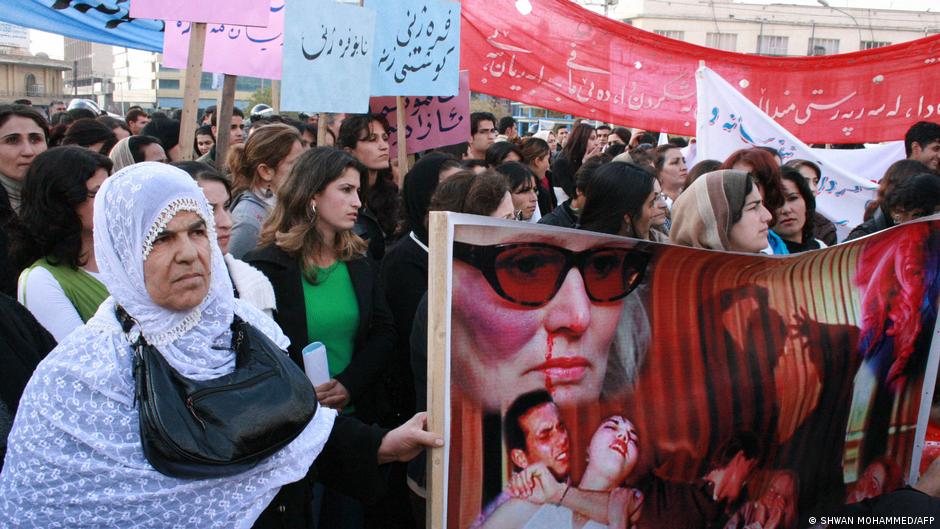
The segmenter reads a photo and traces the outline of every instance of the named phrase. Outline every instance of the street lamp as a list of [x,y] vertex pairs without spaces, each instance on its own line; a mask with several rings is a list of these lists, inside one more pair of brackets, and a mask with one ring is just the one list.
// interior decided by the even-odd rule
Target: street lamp
[[862,35],[861,31],[861,27],[855,17],[850,13],[844,10],[837,7],[831,6],[827,0],[817,0],[818,3],[823,6],[829,8],[845,15],[851,18],[857,29],[859,37],[859,47],[861,50]]

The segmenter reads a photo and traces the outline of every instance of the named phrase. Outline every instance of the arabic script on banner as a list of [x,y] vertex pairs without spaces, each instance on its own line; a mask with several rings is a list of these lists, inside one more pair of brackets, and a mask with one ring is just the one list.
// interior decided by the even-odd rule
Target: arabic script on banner
[[[207,72],[272,79],[280,79],[281,75],[285,4],[283,0],[275,0],[270,8],[269,27],[253,27],[225,24],[207,24],[206,44],[204,54],[203,71]],[[163,65],[172,68],[186,68],[187,62],[189,39],[192,23],[179,21],[168,21],[165,32]]]
[[[853,143],[898,140],[915,120],[936,119],[940,109],[940,85],[931,81],[940,72],[940,55],[936,50],[940,37],[936,35],[905,43],[847,55],[793,58],[757,56],[711,49],[656,35],[591,12],[567,0],[540,0],[532,11],[524,15],[513,0],[463,0],[461,66],[470,71],[472,90],[579,116],[676,134],[693,135],[695,130],[695,71],[700,60],[741,90],[746,97],[806,143]],[[546,27],[552,28],[551,39],[544,36]]]
[[[406,114],[406,129],[407,153],[411,154],[430,149],[465,142],[470,136],[470,102],[469,77],[467,71],[461,71],[459,77],[459,92],[457,96],[428,96],[424,97],[404,96],[403,101]],[[397,109],[395,97],[373,97],[370,101],[370,112],[384,115],[390,124],[389,139],[391,157],[395,158],[397,153]]]
[[303,3],[289,3],[287,7],[281,93],[281,109],[291,111],[341,112],[363,113],[368,111],[370,79],[372,71],[373,46],[376,15],[372,9],[320,0]]
[[371,95],[381,96],[398,95],[414,95],[451,96],[457,94],[460,51],[460,3],[435,0],[404,0],[393,2],[385,0],[366,1],[366,6],[376,10],[378,20],[383,22],[376,27],[374,69]]
[[268,25],[269,4],[267,0],[131,0],[130,15],[135,18],[163,20],[182,20],[190,22],[221,23],[235,24],[264,27]]

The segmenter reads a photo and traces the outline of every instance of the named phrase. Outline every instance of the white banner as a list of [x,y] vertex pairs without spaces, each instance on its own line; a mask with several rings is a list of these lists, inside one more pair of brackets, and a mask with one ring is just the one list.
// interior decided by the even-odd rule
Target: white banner
[[760,146],[772,147],[778,151],[784,163],[793,159],[803,159],[815,162],[822,170],[819,195],[817,199],[817,210],[835,223],[840,241],[850,230],[862,222],[865,205],[873,199],[877,183],[891,163],[905,157],[903,142],[893,142],[866,149],[851,150],[813,149],[794,136],[742,95],[719,75],[705,66],[697,70],[697,146],[696,161],[708,159],[723,160],[739,149]]

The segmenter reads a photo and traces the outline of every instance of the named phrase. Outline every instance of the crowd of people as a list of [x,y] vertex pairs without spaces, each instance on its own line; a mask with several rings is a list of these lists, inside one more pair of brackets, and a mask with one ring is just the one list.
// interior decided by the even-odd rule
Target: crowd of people
[[[141,527],[173,527],[173,520],[200,520],[207,527],[423,527],[425,491],[423,449],[443,442],[425,430],[429,212],[448,211],[586,230],[667,244],[746,253],[791,254],[837,245],[835,225],[815,208],[823,171],[810,160],[782,160],[772,148],[743,149],[722,160],[701,160],[689,169],[682,153],[684,138],[659,146],[651,133],[581,121],[521,137],[514,119],[473,112],[468,142],[424,153],[404,176],[390,158],[388,121],[381,115],[329,115],[325,145],[317,145],[317,116],[289,119],[269,111],[246,114],[235,108],[228,131],[220,131],[214,107],[204,113],[193,144],[180,145],[180,117],[133,107],[121,119],[90,108],[55,106],[48,116],[26,105],[0,105],[0,308],[5,314],[0,374],[0,513],[24,527],[112,526],[147,511],[153,520],[134,522]],[[253,469],[219,480],[183,480],[157,473],[140,451],[131,332],[159,347],[172,368],[188,378],[207,379],[235,370],[232,318],[256,327],[303,370],[306,345],[318,342],[326,347],[329,379],[314,388],[319,407],[306,428],[291,443]],[[908,158],[890,166],[853,239],[940,211],[940,124],[919,121],[904,137]],[[604,421],[630,439],[623,449],[634,453],[639,446],[630,421],[617,415]],[[455,258],[481,270],[495,257],[455,246]],[[611,491],[623,477],[592,475],[590,464],[583,478]],[[521,515],[510,499],[486,523]],[[530,293],[513,293],[486,278],[502,298],[515,302]],[[629,526],[629,509],[619,508],[603,516]],[[228,152],[221,158],[215,144],[219,134],[228,134]],[[558,508],[538,510],[548,520],[571,515]],[[551,398],[540,394],[528,406],[551,408]],[[520,497],[531,493],[523,475],[516,485]],[[157,507],[175,512],[164,520],[148,510]],[[109,475],[102,484],[90,485],[95,472]],[[565,471],[551,471],[563,484]]]

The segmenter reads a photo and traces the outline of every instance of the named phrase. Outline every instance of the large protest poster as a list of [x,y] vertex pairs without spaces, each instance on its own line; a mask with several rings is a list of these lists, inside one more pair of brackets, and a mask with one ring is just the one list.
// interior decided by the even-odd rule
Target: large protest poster
[[[728,52],[671,39],[595,13],[569,0],[462,0],[462,25],[461,68],[470,70],[472,90],[565,113],[648,130],[691,136],[695,133],[695,72],[701,60],[743,91],[744,95],[806,143],[851,143],[899,140],[914,121],[937,118],[940,86],[932,81],[939,66],[936,50],[940,35],[880,48],[851,53],[806,57],[777,57]],[[720,17],[739,16],[736,3],[715,3]]]
[[281,110],[302,111],[313,109],[323,112],[339,112],[364,113],[368,111],[376,14],[374,10],[325,0],[309,0],[288,2],[285,23],[281,96]]
[[937,307],[940,284],[940,216],[916,222],[829,249],[785,257],[707,251],[597,234],[454,214],[435,214],[432,218],[429,375],[431,423],[448,434],[444,453],[431,456],[432,527],[572,527],[572,520],[592,529],[618,523],[639,527],[806,527],[810,516],[887,491],[916,476],[938,363]]
[[375,40],[374,69],[371,84],[371,94],[377,96],[416,95],[427,96],[455,96],[458,91],[458,77],[460,57],[460,3],[440,0],[399,0],[392,2],[385,0],[366,0],[365,6],[376,10],[377,18],[381,23],[376,26]]
[[[406,129],[407,153],[411,154],[439,147],[460,143],[470,138],[470,100],[469,77],[466,71],[460,72],[459,93],[455,96],[406,96],[402,97],[406,114]],[[384,115],[389,123],[389,143],[391,156],[396,157],[398,140],[397,123],[397,106],[395,97],[371,97],[370,104],[370,112]]]
[[[215,73],[271,79],[280,79],[283,59],[285,0],[275,0],[270,3],[267,26],[261,27],[227,24],[208,24],[207,28],[203,67],[203,71]],[[181,21],[169,20],[164,35],[164,47],[162,63],[166,67],[182,69],[186,67],[192,23]]]

